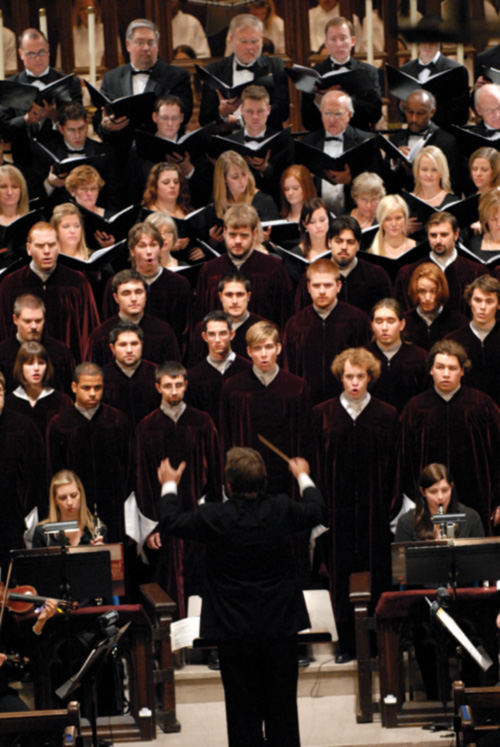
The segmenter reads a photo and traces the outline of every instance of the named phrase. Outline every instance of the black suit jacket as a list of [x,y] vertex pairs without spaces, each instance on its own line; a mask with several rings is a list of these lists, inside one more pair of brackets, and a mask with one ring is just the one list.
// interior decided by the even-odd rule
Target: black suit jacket
[[[188,123],[191,117],[193,108],[193,97],[189,73],[183,68],[165,63],[158,59],[152,69],[145,91],[154,91],[157,96],[174,95],[179,97],[182,101],[184,114],[184,124]],[[126,64],[105,73],[102,80],[101,92],[112,100],[133,94],[131,69],[130,65]],[[149,113],[137,128],[155,132],[155,128]],[[94,116],[94,126],[96,130],[100,127],[102,113],[99,109]],[[100,132],[104,139],[114,139],[125,132],[112,133]],[[131,141],[132,133],[128,134]]]
[[[460,194],[463,190],[465,175],[461,167],[459,151],[455,137],[442,128],[437,126],[434,122],[430,122],[429,125],[430,136],[426,142],[426,145],[433,145],[441,149],[447,159],[452,183],[453,193]],[[398,191],[403,188],[412,190],[414,182],[412,175],[408,178],[402,174],[403,169],[401,168],[392,173],[389,179],[391,186],[391,192]],[[390,135],[391,142],[399,148],[408,144],[409,137],[412,133],[407,128]]]
[[500,69],[500,44],[496,45],[496,46],[486,50],[476,56],[474,66],[474,79],[476,80],[482,73],[482,66],[498,69]]
[[[462,81],[460,86],[449,91],[449,95],[443,100],[437,102],[437,108],[433,118],[435,124],[446,129],[452,124],[463,125],[468,121],[469,111],[469,94],[468,73],[466,68],[455,61],[448,58],[441,54],[436,63],[436,73],[441,72],[459,66],[462,70]],[[417,79],[418,79],[418,60],[413,60],[400,67],[401,71]]]
[[[370,87],[363,98],[355,98],[346,86],[345,90],[353,98],[354,113],[351,120],[352,126],[364,129],[373,129],[382,114],[382,100],[378,69],[371,65],[351,58],[350,69],[361,69],[365,70],[370,80]],[[322,127],[321,114],[314,102],[314,96],[303,92],[302,96],[301,113],[303,127],[312,132]],[[322,75],[331,70],[331,62],[328,58],[314,66],[315,70]]]
[[313,486],[304,491],[301,501],[293,501],[286,495],[262,496],[255,500],[231,499],[223,503],[205,503],[195,512],[181,512],[177,494],[168,494],[159,500],[157,506],[161,532],[201,542],[206,545],[206,576],[200,630],[202,637],[218,640],[260,640],[292,636],[309,625],[307,612],[297,578],[289,537],[293,534],[326,522],[326,508],[320,491]]
[[[2,131],[4,139],[12,143],[12,149],[13,159],[16,165],[29,167],[31,163],[31,153],[29,139],[33,138],[43,142],[54,134],[54,130],[52,122],[48,120],[43,120],[40,127],[28,126],[24,118],[26,111],[12,108],[0,107],[0,111],[2,115]],[[71,96],[72,100],[82,103],[81,85],[79,79],[75,77],[71,85]],[[10,77],[9,81],[25,84],[32,84],[30,79],[25,70]],[[51,67],[47,76],[48,84],[66,76]]]
[[[271,110],[268,120],[268,126],[278,129],[282,129],[282,123],[288,119],[290,106],[288,82],[288,77],[285,72],[282,60],[262,54],[257,61],[259,70],[255,74],[255,78],[261,77],[271,73],[273,77],[274,87],[270,90]],[[204,83],[202,93],[200,109],[199,122],[203,126],[215,121],[221,124],[222,120],[219,115],[219,100],[217,92]],[[232,85],[233,62],[234,54],[207,65],[206,69],[228,85]]]

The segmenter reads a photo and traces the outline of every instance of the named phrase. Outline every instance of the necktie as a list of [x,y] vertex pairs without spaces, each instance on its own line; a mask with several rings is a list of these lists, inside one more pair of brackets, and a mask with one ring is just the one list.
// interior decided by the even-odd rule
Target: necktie
[[337,71],[343,68],[345,68],[350,69],[351,65],[351,61],[349,60],[345,63],[337,63],[332,60],[331,63],[331,67],[332,71]]
[[244,142],[262,142],[265,140],[265,136],[252,137],[252,136],[245,135],[244,138]]
[[237,62],[236,65],[236,71],[248,71],[254,73],[255,75],[258,69],[258,64],[256,63],[252,63],[254,64],[248,66],[242,65],[241,64]]
[[342,142],[343,139],[342,136],[326,136],[325,138],[325,142],[329,142],[334,141]]
[[131,69],[131,72],[132,76],[139,75],[139,74],[144,75],[149,75],[152,73],[153,69],[154,68],[149,68],[151,69],[143,70],[137,70]]
[[417,69],[418,73],[419,73],[425,70],[429,70],[430,73],[433,74],[436,72],[436,68],[435,63],[431,63],[424,65],[419,62],[417,65]]

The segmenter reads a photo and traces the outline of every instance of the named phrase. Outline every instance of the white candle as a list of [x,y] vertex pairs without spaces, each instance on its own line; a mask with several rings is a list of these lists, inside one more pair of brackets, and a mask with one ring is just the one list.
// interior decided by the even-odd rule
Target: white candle
[[4,80],[5,76],[5,67],[4,55],[3,32],[3,13],[0,9],[0,79]]
[[46,9],[44,8],[40,8],[39,11],[39,26],[40,30],[44,35],[47,40],[48,38],[48,29],[47,22]]
[[[410,24],[412,28],[416,27],[417,23],[417,0],[410,0]],[[418,52],[417,45],[414,41],[411,45],[411,55],[412,59],[416,59]]]
[[95,15],[95,8],[92,6],[88,6],[88,32],[89,54],[89,75],[90,81],[94,86],[96,83],[96,38]]
[[373,4],[372,0],[365,0],[365,8],[366,28],[367,32],[366,36],[367,44],[367,63],[373,64],[374,59],[373,46]]

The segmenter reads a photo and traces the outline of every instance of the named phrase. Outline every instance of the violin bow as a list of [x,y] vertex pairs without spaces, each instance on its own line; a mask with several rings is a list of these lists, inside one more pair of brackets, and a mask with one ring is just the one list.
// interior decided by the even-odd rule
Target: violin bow
[[0,612],[0,631],[2,626],[4,614],[5,609],[8,595],[7,592],[10,581],[13,565],[13,559],[11,559],[8,569],[4,596],[1,603]]

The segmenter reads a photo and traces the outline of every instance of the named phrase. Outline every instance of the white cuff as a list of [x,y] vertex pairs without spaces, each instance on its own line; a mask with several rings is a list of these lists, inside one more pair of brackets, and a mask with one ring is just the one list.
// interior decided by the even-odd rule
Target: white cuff
[[311,478],[307,473],[303,472],[298,475],[297,479],[301,495],[302,495],[305,489],[309,487],[315,487],[315,484]]
[[177,484],[175,481],[171,480],[172,481],[166,481],[164,484],[163,482],[161,494],[163,496],[169,493],[177,494]]

